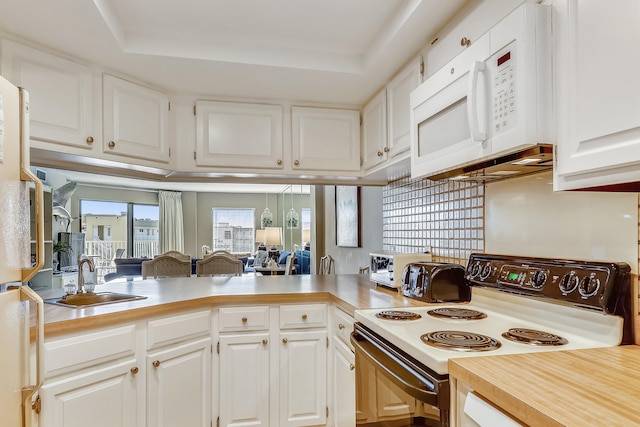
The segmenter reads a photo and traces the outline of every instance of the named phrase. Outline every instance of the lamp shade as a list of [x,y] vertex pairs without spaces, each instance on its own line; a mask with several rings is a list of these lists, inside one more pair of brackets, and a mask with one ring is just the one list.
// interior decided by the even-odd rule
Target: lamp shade
[[255,239],[257,243],[265,243],[265,230],[263,229],[257,229],[256,231],[256,235]]
[[302,232],[302,243],[310,242],[311,238],[311,230],[309,229],[303,229]]
[[265,227],[265,244],[274,246],[278,246],[282,244],[282,227]]

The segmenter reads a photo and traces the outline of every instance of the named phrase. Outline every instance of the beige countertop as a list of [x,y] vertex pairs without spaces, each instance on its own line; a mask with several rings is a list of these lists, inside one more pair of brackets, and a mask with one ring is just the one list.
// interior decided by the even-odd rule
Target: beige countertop
[[[419,301],[405,298],[396,291],[377,287],[364,275],[314,275],[175,278],[114,283],[97,286],[95,292],[114,292],[146,296],[146,299],[97,306],[90,308],[71,308],[45,304],[45,335],[49,336],[109,325],[125,321],[134,321],[145,317],[194,308],[234,304],[274,304],[287,303],[332,302],[351,315],[356,308],[382,308],[421,305]],[[64,291],[58,290],[40,292],[43,299],[62,296]]]
[[478,394],[530,426],[573,426],[577,427],[592,426],[640,426],[640,410],[637,405],[640,400],[640,346],[620,346],[607,348],[497,356],[449,359],[449,375],[467,384]]

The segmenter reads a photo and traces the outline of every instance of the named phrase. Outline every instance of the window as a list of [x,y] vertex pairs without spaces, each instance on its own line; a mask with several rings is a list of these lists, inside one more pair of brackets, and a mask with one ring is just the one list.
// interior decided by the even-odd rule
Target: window
[[244,209],[234,208],[213,208],[213,229],[212,248],[215,250],[226,250],[232,252],[253,252],[254,242],[255,209],[251,208]]
[[130,203],[87,200],[80,200],[81,229],[86,235],[85,251],[89,254],[100,256],[99,261],[104,264],[109,264],[117,249],[125,249],[128,256],[139,257],[145,256],[152,257],[158,253],[159,206],[155,205],[145,205]]

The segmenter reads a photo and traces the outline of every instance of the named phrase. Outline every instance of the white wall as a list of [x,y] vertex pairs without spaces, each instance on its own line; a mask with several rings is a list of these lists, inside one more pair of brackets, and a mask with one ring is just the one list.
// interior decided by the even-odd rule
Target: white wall
[[637,274],[638,264],[638,193],[566,192],[553,192],[551,172],[502,181],[486,185],[485,198],[485,252],[489,253],[620,262],[627,262],[631,267],[633,272]]
[[359,267],[369,265],[369,252],[380,252],[382,247],[382,234],[383,226],[382,203],[383,187],[361,187],[361,248],[336,247],[335,220],[335,186],[325,186],[324,198],[325,238],[325,253],[331,255],[335,261],[335,270],[337,274],[343,274],[358,273]]

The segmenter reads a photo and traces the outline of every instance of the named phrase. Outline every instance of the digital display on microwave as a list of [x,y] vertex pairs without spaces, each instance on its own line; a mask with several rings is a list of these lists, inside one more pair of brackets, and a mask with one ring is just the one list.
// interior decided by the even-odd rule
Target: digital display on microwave
[[501,65],[510,59],[511,55],[510,51],[505,54],[497,59],[497,66],[499,66]]

